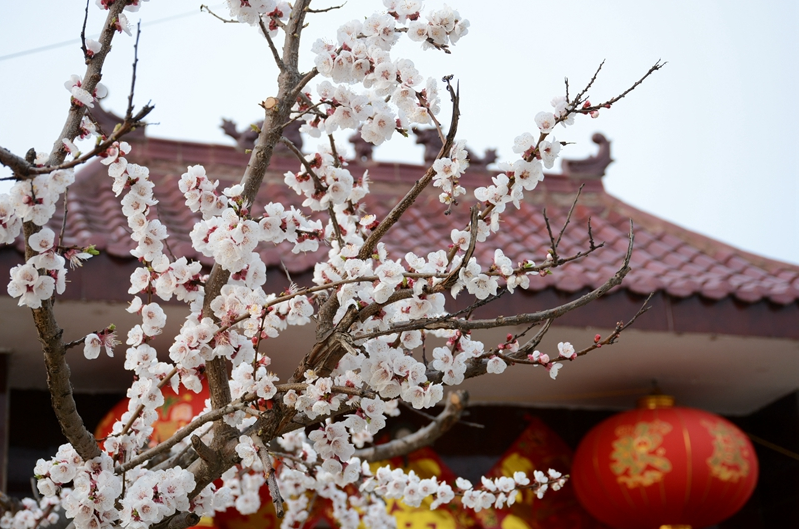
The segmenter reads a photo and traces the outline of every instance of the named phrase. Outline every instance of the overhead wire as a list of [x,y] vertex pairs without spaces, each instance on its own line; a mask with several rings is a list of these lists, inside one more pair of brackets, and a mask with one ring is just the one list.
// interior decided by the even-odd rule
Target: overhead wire
[[[69,40],[29,49],[16,52],[0,56],[0,61],[16,58],[66,46],[81,43],[81,38],[76,38]],[[198,10],[196,11],[187,12],[141,23],[143,27],[151,26],[191,16],[202,13]],[[226,4],[218,4],[211,7],[218,8]],[[100,34],[96,34],[89,37],[96,37]]]

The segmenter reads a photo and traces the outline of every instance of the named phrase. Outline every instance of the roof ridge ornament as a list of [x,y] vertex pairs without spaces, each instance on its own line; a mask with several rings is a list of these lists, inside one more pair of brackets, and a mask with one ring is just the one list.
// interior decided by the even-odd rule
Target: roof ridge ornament
[[[416,135],[416,144],[424,145],[424,160],[425,164],[432,164],[437,158],[440,150],[443,144],[438,132],[435,128],[422,128],[414,127],[410,130]],[[486,148],[482,157],[478,155],[466,146],[470,166],[487,166],[497,161],[498,157],[496,148]]]
[[583,159],[575,160],[563,159],[561,165],[563,175],[570,178],[579,179],[601,179],[605,174],[606,168],[614,161],[611,157],[610,148],[610,141],[602,134],[597,132],[591,138],[593,142],[600,146],[597,154]]

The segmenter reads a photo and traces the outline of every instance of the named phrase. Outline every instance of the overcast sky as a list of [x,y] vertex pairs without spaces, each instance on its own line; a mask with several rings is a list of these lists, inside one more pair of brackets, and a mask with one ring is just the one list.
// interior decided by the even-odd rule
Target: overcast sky
[[[594,102],[620,93],[660,58],[669,64],[599,119],[581,119],[574,127],[556,132],[558,139],[577,143],[561,153],[576,159],[595,152],[590,136],[600,130],[611,140],[614,160],[604,181],[609,192],[636,207],[748,251],[799,264],[799,107],[795,100],[799,77],[799,3],[792,1],[683,0],[663,2],[609,0],[602,2],[567,1],[453,0],[449,3],[471,22],[470,33],[454,47],[452,55],[420,50],[414,45],[401,46],[393,55],[412,58],[423,75],[438,77],[452,73],[460,83],[463,114],[459,134],[476,152],[494,146],[503,160],[512,160],[513,137],[534,129],[533,115],[549,108],[551,97],[562,94],[565,75],[574,87],[585,83],[602,60],[607,61],[591,95]],[[229,144],[218,127],[222,117],[234,118],[241,126],[259,120],[262,112],[257,103],[276,91],[276,73],[265,42],[250,26],[224,24],[201,12],[197,0],[152,0],[128,18],[143,21],[136,98],[140,105],[150,100],[155,104],[149,136]],[[85,72],[78,43],[8,58],[14,54],[78,38],[85,4],[78,0],[39,0],[35,2],[4,2],[0,23],[0,145],[22,155],[31,147],[48,151],[61,128],[70,100],[62,84],[71,75]],[[117,36],[103,78],[110,91],[105,107],[124,114],[133,54],[133,38]],[[318,37],[335,37],[336,28],[347,20],[368,15],[383,4],[377,0],[349,0],[342,10],[310,16],[304,50]],[[421,162],[422,151],[410,138],[377,148],[377,159]],[[92,0],[87,34],[98,34],[104,15]],[[336,2],[318,0],[313,6],[323,8]],[[307,68],[313,63],[308,52],[302,64]],[[210,4],[224,15],[220,2]],[[429,1],[427,9],[443,4]],[[10,173],[0,167],[0,177]]]

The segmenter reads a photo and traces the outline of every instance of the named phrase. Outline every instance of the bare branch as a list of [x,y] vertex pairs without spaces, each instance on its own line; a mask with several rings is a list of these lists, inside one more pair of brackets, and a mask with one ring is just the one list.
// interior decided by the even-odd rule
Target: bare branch
[[219,20],[224,23],[232,23],[236,24],[240,21],[230,19],[226,19],[220,16],[215,13],[205,4],[200,4],[200,11],[208,13]]
[[[414,408],[413,406],[401,400],[400,399],[399,404],[405,409],[415,414],[425,418],[430,421],[434,421],[436,418],[436,416],[427,413],[419,409]],[[480,429],[484,429],[485,425],[477,423],[466,421],[461,418],[458,422],[459,424],[471,427]]]
[[436,417],[434,421],[414,433],[402,438],[391,441],[387,443],[355,451],[355,457],[371,462],[384,460],[410,453],[422,447],[430,444],[442,435],[458,422],[468,403],[468,393],[463,390],[451,392],[444,410]]
[[306,12],[309,13],[324,13],[343,8],[347,3],[348,2],[344,2],[343,4],[326,8],[320,9],[316,9],[306,8]]
[[147,104],[129,120],[123,121],[107,139],[99,143],[90,151],[75,159],[54,165],[35,166],[30,162],[25,161],[20,165],[21,158],[0,147],[0,162],[15,171],[17,180],[24,179],[30,179],[39,174],[46,174],[58,170],[71,168],[85,163],[104,152],[114,143],[136,128],[143,125],[143,120],[155,107]]
[[259,26],[263,34],[266,39],[276,65],[282,71],[286,70],[286,66],[281,58],[279,53],[269,33],[269,31],[266,27],[262,19],[259,18]]
[[167,525],[167,529],[186,529],[194,526],[198,524],[200,520],[200,516],[198,514],[191,512],[185,512],[178,514],[171,519]]
[[140,28],[141,24],[140,20],[137,24],[137,28],[136,37],[134,45],[134,61],[132,65],[132,73],[131,86],[128,101],[128,105],[125,117],[126,122],[131,120],[133,113],[133,100],[135,88],[138,59],[138,47],[141,30]]
[[64,193],[63,206],[63,213],[62,224],[58,240],[58,246],[63,246],[64,238],[66,227],[68,212],[68,202],[69,188],[67,188]]
[[583,356],[596,349],[600,348],[604,345],[613,345],[622,331],[633,325],[637,318],[652,308],[648,304],[654,294],[650,293],[638,311],[626,324],[622,322],[618,322],[613,332],[603,340],[599,340],[590,346],[576,353],[579,356]]
[[591,111],[598,110],[602,108],[609,108],[614,104],[623,98],[635,89],[647,79],[651,75],[655,72],[663,68],[668,62],[662,62],[658,60],[642,77],[626,90],[619,95],[604,102],[598,105],[582,108],[578,110],[581,113],[590,113]]
[[309,161],[306,159],[304,154],[296,147],[292,141],[284,136],[281,136],[279,141],[288,147],[290,151],[294,154],[314,181],[315,187],[315,191],[322,192],[326,190],[319,177],[315,172]]
[[529,352],[534,350],[539,344],[549,329],[554,320],[555,319],[548,319],[544,324],[537,334],[520,348],[516,355],[513,357],[519,357],[526,356]]
[[603,66],[605,61],[603,60],[599,65],[597,69],[587,84],[577,95],[574,100],[575,105],[580,104],[588,91],[593,85],[597,78],[599,73]]
[[14,173],[16,178],[22,177],[30,175],[34,166],[23,158],[13,153],[4,147],[0,147],[0,164],[1,164],[11,169]]
[[563,226],[560,231],[557,239],[555,243],[556,248],[559,245],[563,235],[571,219],[576,206],[580,196],[585,184],[581,184],[577,192],[572,204],[570,208]]
[[20,510],[24,508],[24,506],[20,500],[16,498],[8,496],[4,491],[0,491],[0,513],[4,513],[8,512],[13,514]]
[[202,459],[207,462],[212,462],[216,457],[216,453],[208,446],[203,442],[199,436],[193,435],[191,438],[191,444],[198,456]]
[[266,446],[259,436],[255,433],[250,436],[256,448],[263,467],[267,482],[268,487],[277,518],[281,519],[285,516],[284,501],[280,492],[276,477],[276,473]]
[[90,60],[88,53],[88,50],[86,44],[86,28],[88,17],[89,4],[89,0],[86,1],[84,18],[81,31],[81,48],[83,52],[85,60]]

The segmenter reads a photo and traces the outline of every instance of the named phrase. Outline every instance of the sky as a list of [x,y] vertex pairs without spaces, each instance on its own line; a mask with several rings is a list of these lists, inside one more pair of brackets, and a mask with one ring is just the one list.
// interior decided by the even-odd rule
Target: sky
[[[460,84],[462,116],[458,134],[477,152],[497,147],[501,160],[513,161],[512,147],[515,136],[535,129],[533,117],[563,91],[565,76],[573,88],[584,85],[602,60],[606,61],[591,94],[591,101],[606,100],[627,88],[658,60],[668,61],[666,67],[597,119],[578,119],[576,125],[556,132],[557,139],[575,143],[560,152],[566,158],[582,158],[596,151],[589,137],[599,130],[612,141],[613,162],[604,179],[605,188],[613,195],[642,210],[750,252],[799,265],[799,106],[793,100],[799,81],[799,3],[794,1],[678,0],[667,2],[561,0],[557,2],[450,0],[450,4],[471,22],[469,34],[454,46],[451,55],[421,49],[413,42],[398,46],[392,56],[411,58],[423,75],[439,78],[452,73]],[[149,136],[216,143],[231,143],[218,128],[222,117],[232,118],[242,126],[260,120],[263,112],[256,104],[276,92],[276,70],[264,40],[251,26],[225,24],[200,11],[196,0],[151,0],[128,18],[142,21],[135,103],[154,103]],[[83,75],[84,67],[78,40],[85,2],[77,0],[39,0],[35,2],[4,2],[0,23],[0,145],[22,155],[31,147],[48,152],[63,125],[70,97],[63,84],[72,73]],[[133,37],[117,36],[104,70],[103,82],[110,90],[103,106],[119,114],[125,113],[133,56]],[[378,0],[349,0],[340,10],[309,16],[300,67],[312,67],[311,45],[316,38],[334,38],[337,27],[348,20],[366,16],[383,6]],[[422,147],[395,135],[395,140],[376,149],[375,159],[421,163]],[[87,35],[98,34],[104,15],[91,1]],[[313,8],[335,6],[335,0],[315,0]],[[222,3],[206,0],[217,13],[226,15]],[[443,2],[427,1],[425,11],[442,6]],[[0,167],[0,178],[11,173]]]

